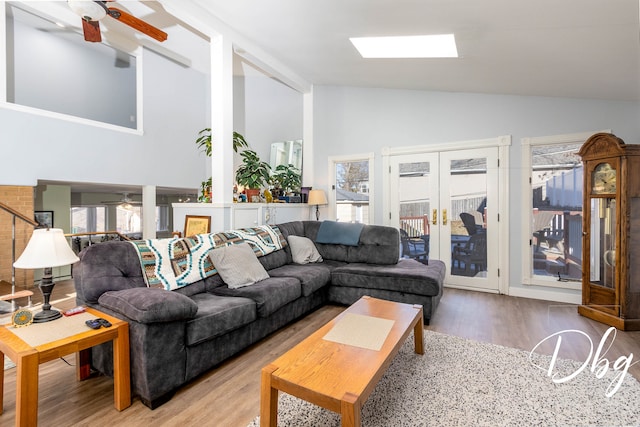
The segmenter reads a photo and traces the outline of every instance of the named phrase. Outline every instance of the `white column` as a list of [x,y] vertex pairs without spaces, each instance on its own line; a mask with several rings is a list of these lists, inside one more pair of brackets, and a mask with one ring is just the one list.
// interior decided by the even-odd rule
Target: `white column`
[[211,38],[211,96],[212,154],[211,158],[212,166],[212,203],[233,202],[233,184],[234,180],[232,139],[233,135],[233,54],[232,43],[228,37],[221,35],[217,35]]
[[303,153],[302,182],[305,187],[312,186],[315,189],[319,189],[314,186],[313,178],[314,176],[314,162],[313,139],[313,87],[307,92],[303,92]]
[[156,238],[156,186],[152,185],[146,185],[142,187],[142,234],[144,239],[152,239]]

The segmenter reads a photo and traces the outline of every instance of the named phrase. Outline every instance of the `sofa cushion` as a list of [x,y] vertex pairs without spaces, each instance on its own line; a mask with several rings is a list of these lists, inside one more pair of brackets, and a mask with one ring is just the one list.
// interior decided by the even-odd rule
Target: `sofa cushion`
[[324,261],[330,260],[354,263],[364,263],[389,265],[396,264],[400,256],[400,238],[398,229],[393,227],[374,225],[365,225],[362,229],[357,247],[341,244],[332,244],[320,243],[318,239],[320,228],[323,222],[313,221],[302,221],[283,224],[278,225],[287,239],[291,235],[297,235],[309,238],[315,243],[318,250]]
[[272,277],[252,285],[235,289],[225,286],[214,288],[211,292],[217,295],[249,298],[255,302],[257,307],[257,312],[259,317],[266,317],[290,302],[302,296],[300,280],[292,277]]
[[267,271],[287,264],[291,262],[290,257],[287,253],[287,249],[289,248],[289,244],[285,249],[278,250],[262,257],[258,258],[260,262]]
[[181,294],[158,288],[136,288],[118,291],[109,291],[102,294],[98,300],[99,304],[117,313],[120,313],[128,318],[143,324],[147,323],[166,322],[190,319],[195,317],[198,307],[194,301],[190,298]]
[[232,289],[250,285],[270,277],[257,258],[251,247],[246,243],[240,243],[215,249],[210,252],[210,257],[218,273],[227,285]]
[[207,340],[212,339],[254,321],[257,317],[256,308],[256,304],[252,299],[233,297],[226,297],[215,295],[208,293],[203,293],[192,296],[194,301],[198,307],[198,311],[195,318],[187,322],[186,337],[186,345],[194,345]]
[[331,269],[329,265],[322,263],[313,263],[311,264],[291,264],[275,269],[269,271],[271,277],[290,277],[297,278],[301,284],[302,293],[305,297],[310,295],[324,286],[329,284],[331,276]]
[[142,287],[146,287],[137,255],[133,246],[128,243],[119,241],[109,241],[87,247],[79,253],[80,261],[73,265],[73,277],[78,298],[85,303],[95,304],[103,293],[107,291],[114,291]]
[[322,262],[322,258],[313,242],[308,238],[300,236],[288,236],[288,242],[291,250],[293,262],[297,264],[304,264]]
[[446,270],[443,262],[438,260],[432,260],[428,266],[414,260],[400,260],[396,265],[375,265],[359,263],[348,264],[334,269],[331,276],[332,286],[338,286],[389,290],[420,295],[435,296],[439,294]]

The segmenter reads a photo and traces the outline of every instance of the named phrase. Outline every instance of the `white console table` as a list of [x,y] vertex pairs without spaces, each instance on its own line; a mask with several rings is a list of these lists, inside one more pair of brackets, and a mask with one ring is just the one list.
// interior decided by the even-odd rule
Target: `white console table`
[[239,228],[244,228],[267,224],[274,224],[300,220],[315,220],[315,206],[299,203],[172,203],[174,231],[184,232],[185,217],[188,215],[211,216],[211,233]]

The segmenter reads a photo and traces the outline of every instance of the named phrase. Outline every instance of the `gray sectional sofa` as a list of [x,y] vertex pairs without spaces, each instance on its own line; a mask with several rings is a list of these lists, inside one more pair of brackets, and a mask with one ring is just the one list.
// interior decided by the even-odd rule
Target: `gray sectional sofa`
[[[441,261],[432,260],[426,265],[410,259],[399,259],[399,232],[393,227],[369,225],[362,227],[355,246],[338,243],[319,243],[317,238],[321,222],[300,221],[277,225],[283,237],[302,236],[314,242],[322,261],[305,264],[294,264],[290,245],[258,258],[270,277],[252,285],[232,289],[216,274],[175,290],[148,287],[142,272],[140,255],[130,242],[106,242],[91,246],[82,251],[73,269],[78,304],[92,307],[129,322],[132,391],[146,405],[152,409],[169,400],[178,388],[231,356],[289,323],[327,303],[350,305],[364,295],[401,302],[423,304],[424,320],[428,323],[441,297],[445,268]],[[112,354],[111,343],[92,348],[92,367],[105,374],[112,375]]]

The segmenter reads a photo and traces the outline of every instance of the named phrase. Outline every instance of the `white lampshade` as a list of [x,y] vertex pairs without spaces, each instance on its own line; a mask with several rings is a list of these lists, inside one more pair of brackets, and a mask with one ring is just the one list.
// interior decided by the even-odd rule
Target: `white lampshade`
[[13,266],[17,268],[26,269],[57,267],[71,264],[79,260],[70,247],[65,237],[62,229],[35,229],[24,251],[14,263]]
[[308,199],[307,203],[310,205],[325,205],[328,203],[327,200],[324,190],[310,190]]

